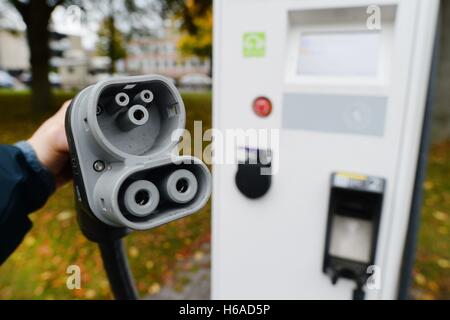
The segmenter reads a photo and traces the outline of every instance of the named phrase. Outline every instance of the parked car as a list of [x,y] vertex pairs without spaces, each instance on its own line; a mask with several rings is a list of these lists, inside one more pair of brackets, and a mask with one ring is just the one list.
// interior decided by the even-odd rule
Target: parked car
[[[49,80],[52,87],[57,88],[61,88],[62,85],[60,75],[54,72],[50,72],[49,75]],[[32,79],[32,75],[30,73],[26,72],[20,76],[20,80],[28,86],[32,85],[31,84]]]
[[9,73],[0,70],[0,88],[14,88],[15,86],[15,80]]
[[180,86],[183,88],[196,90],[197,89],[205,89],[210,88],[212,84],[212,80],[209,76],[201,74],[190,74],[183,76],[179,81]]
[[21,89],[25,89],[26,87],[23,83],[13,76],[7,72],[2,70],[0,70],[0,88],[8,88],[20,90]]

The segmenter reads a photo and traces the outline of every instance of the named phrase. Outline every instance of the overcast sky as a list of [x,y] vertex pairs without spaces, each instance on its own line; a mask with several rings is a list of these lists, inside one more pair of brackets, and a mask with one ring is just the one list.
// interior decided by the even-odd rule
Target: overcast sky
[[92,21],[88,23],[82,23],[82,15],[84,14],[78,7],[74,6],[66,8],[60,6],[55,9],[52,15],[53,24],[55,31],[65,34],[69,34],[78,35],[82,37],[83,45],[86,49],[95,49],[95,43],[97,39],[98,23],[97,21]]

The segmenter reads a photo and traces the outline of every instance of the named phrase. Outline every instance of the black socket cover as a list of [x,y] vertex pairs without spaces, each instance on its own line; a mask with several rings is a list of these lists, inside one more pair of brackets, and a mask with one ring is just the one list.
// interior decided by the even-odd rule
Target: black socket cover
[[235,180],[237,187],[242,194],[251,199],[256,199],[260,198],[266,194],[270,188],[271,184],[271,175],[262,175],[260,171],[264,168],[270,167],[270,165],[254,164],[243,163],[238,165],[238,169],[235,178]]

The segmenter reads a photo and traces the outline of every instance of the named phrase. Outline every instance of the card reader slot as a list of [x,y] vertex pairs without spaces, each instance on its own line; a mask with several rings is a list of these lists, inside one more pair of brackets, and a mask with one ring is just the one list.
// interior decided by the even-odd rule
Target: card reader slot
[[380,195],[363,191],[349,190],[336,190],[336,202],[334,208],[334,214],[360,219],[371,220],[378,209],[378,205],[380,201]]

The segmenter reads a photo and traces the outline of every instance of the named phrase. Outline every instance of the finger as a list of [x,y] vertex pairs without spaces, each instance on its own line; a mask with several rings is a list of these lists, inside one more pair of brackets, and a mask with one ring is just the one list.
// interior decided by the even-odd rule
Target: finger
[[64,119],[68,108],[71,102],[71,100],[69,100],[65,102],[64,103],[60,109],[58,110],[54,116],[55,118],[60,119]]
[[69,148],[67,139],[65,131],[65,116],[68,108],[71,102],[71,101],[72,100],[66,101],[54,116],[53,121],[57,122],[59,127],[56,138],[57,140],[57,148],[59,152],[66,153],[69,151]]

